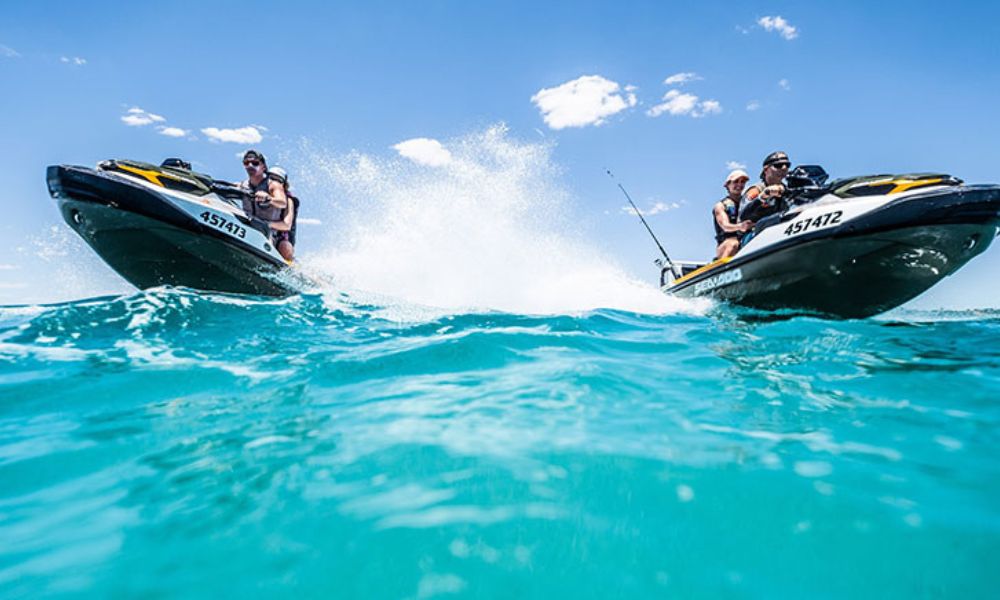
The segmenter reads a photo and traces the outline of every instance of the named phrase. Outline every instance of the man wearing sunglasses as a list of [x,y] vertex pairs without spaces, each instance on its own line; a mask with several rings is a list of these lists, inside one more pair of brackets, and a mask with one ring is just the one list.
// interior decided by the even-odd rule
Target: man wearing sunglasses
[[[763,218],[781,211],[786,207],[783,199],[786,189],[783,183],[790,166],[790,161],[787,154],[781,151],[776,151],[768,155],[764,160],[760,181],[751,186],[744,192],[739,213],[739,220],[758,222]],[[743,239],[743,244],[749,241],[749,235]]]
[[244,198],[243,203],[244,212],[251,216],[256,217],[269,223],[277,223],[283,221],[288,205],[288,200],[282,184],[268,176],[266,160],[265,155],[251,148],[243,154],[243,165],[247,173],[248,178],[239,185],[253,194],[253,198]]

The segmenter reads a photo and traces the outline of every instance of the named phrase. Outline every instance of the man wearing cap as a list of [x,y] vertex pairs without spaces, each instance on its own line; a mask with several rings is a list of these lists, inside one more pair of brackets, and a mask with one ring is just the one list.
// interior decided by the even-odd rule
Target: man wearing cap
[[753,222],[747,220],[739,221],[737,217],[739,210],[744,187],[749,179],[748,174],[740,168],[729,173],[724,185],[728,195],[714,205],[713,212],[717,246],[716,259],[727,258],[735,255],[739,248],[741,235],[751,230],[753,226]]
[[786,152],[776,151],[768,155],[764,160],[761,175],[761,181],[751,186],[744,192],[739,214],[740,220],[751,220],[756,223],[765,217],[779,212],[785,208],[783,197],[786,191],[783,182],[791,164]]
[[288,200],[282,185],[268,176],[265,156],[252,148],[243,154],[243,162],[248,178],[239,185],[252,193],[254,197],[244,199],[243,204],[244,211],[249,215],[271,223],[282,221],[288,205]]

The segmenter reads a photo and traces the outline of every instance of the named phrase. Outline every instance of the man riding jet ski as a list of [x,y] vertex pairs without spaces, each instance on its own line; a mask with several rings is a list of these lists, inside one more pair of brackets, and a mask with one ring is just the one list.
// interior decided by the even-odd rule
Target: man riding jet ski
[[862,318],[892,309],[914,298],[988,248],[1000,231],[1000,185],[965,185],[960,179],[943,174],[878,175],[840,179],[827,184],[828,174],[819,166],[799,166],[787,175],[785,188],[773,210],[749,214],[755,224],[735,255],[708,263],[666,261],[661,272],[661,290],[680,297],[707,297],[757,309],[788,309],[847,318]]
[[302,283],[271,242],[269,224],[244,213],[242,202],[247,192],[234,185],[191,171],[191,165],[179,159],[168,159],[160,166],[128,160],[109,160],[101,162],[96,169],[68,165],[50,166],[47,170],[48,188],[66,221],[112,269],[140,289],[164,285],[184,286],[196,289],[231,293],[282,296],[297,293]]

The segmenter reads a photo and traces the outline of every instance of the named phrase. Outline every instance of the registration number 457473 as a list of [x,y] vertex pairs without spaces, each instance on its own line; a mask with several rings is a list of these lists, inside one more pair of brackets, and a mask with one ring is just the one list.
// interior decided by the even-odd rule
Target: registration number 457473
[[798,220],[790,224],[784,231],[784,235],[789,236],[824,227],[830,225],[839,223],[843,214],[842,211],[838,210],[809,218]]
[[240,238],[245,238],[246,234],[246,229],[240,225],[224,218],[217,214],[206,211],[199,215],[204,222],[216,228],[227,232]]

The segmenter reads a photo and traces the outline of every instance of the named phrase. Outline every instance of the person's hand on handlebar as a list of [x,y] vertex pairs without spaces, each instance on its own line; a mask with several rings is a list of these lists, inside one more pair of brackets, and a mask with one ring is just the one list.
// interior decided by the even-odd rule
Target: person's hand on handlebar
[[763,198],[772,198],[780,196],[784,193],[785,189],[784,185],[778,184],[774,184],[765,187],[763,191]]

